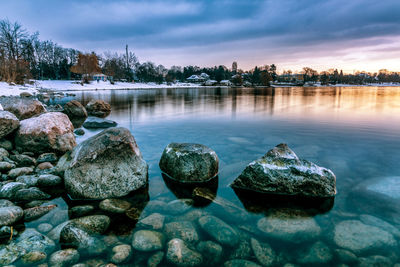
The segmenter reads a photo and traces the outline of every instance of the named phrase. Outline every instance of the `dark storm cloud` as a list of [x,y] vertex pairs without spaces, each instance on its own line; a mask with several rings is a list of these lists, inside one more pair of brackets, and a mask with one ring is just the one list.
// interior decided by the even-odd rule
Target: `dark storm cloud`
[[400,35],[400,0],[377,1],[373,0],[278,0],[230,1],[226,0],[216,1],[121,1],[92,1],[16,0],[3,3],[0,12],[0,17],[19,21],[31,31],[38,30],[43,38],[50,39],[62,44],[85,50],[121,49],[126,42],[138,49],[172,49],[189,50],[194,47],[213,48],[234,42],[244,42],[248,46],[260,47],[267,46],[276,49],[295,47],[304,47],[335,42],[344,42],[348,44],[355,40],[371,38]]

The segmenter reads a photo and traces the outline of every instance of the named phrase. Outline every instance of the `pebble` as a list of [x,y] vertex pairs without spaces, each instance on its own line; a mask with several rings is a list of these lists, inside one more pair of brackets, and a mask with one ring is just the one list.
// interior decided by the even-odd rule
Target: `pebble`
[[204,231],[205,231],[219,243],[223,245],[231,246],[235,246],[239,241],[239,239],[236,231],[226,223],[220,219],[214,216],[202,216],[198,221],[199,224]]
[[62,178],[58,176],[50,174],[43,174],[38,177],[38,186],[41,187],[48,187],[57,186],[61,184],[62,182]]
[[50,162],[45,162],[38,164],[37,169],[40,170],[45,170],[50,169],[54,167]]
[[132,255],[132,249],[130,245],[122,244],[123,245],[118,245],[112,248],[112,251],[111,262],[118,264],[122,263],[128,260]]
[[46,206],[41,206],[30,208],[24,210],[24,221],[28,222],[31,221],[35,220],[43,216],[58,206],[56,205],[50,205]]
[[3,226],[12,225],[23,217],[23,209],[17,206],[10,206],[8,207],[4,207],[0,208],[0,226]]
[[199,237],[195,226],[192,222],[186,221],[178,221],[174,222],[171,222],[166,224],[164,228],[165,233],[169,239],[177,238],[181,239],[186,242],[191,243],[196,243],[199,239]]
[[94,210],[94,206],[90,205],[83,205],[79,206],[76,206],[69,209],[68,213],[70,218],[72,218],[81,217],[86,215],[90,213]]
[[39,264],[45,261],[47,257],[47,255],[45,252],[37,251],[31,251],[33,252],[29,252],[21,257],[21,262],[25,265],[32,265]]
[[151,256],[149,258],[147,262],[147,266],[150,267],[157,267],[162,261],[164,257],[165,253],[161,251],[157,252]]
[[253,238],[251,238],[250,243],[255,256],[256,256],[257,260],[264,266],[273,266],[276,260],[276,255],[274,251],[268,243],[259,242],[259,241]]
[[45,193],[38,188],[36,187],[30,187],[30,188],[18,190],[15,194],[14,199],[20,201],[25,201],[40,200],[49,199],[51,196],[49,194]]
[[37,159],[37,163],[43,163],[47,162],[52,163],[56,163],[58,159],[55,153],[44,153],[40,155]]
[[140,227],[147,228],[153,230],[160,230],[163,228],[164,224],[165,216],[159,213],[154,213],[138,221],[137,225]]
[[60,250],[55,252],[50,256],[49,260],[49,264],[50,266],[59,267],[64,267],[70,266],[78,262],[80,257],[79,252],[75,249],[71,248],[67,248],[67,249]]
[[113,213],[124,213],[131,207],[131,203],[130,203],[127,201],[119,199],[106,199],[102,201],[101,201],[99,205],[99,208],[105,211]]
[[165,238],[163,234],[159,232],[147,230],[140,230],[136,232],[135,232],[133,237],[132,246],[135,249],[141,251],[151,251],[160,250],[164,247]]
[[189,248],[188,247],[183,240],[175,238],[169,241],[168,244],[167,252],[166,257],[169,262],[178,266],[186,266],[184,267],[197,266],[203,263],[203,258],[201,254]]
[[22,167],[20,168],[16,168],[9,171],[8,176],[13,179],[17,178],[18,176],[31,174],[34,171],[33,168],[29,167]]
[[197,251],[201,253],[203,256],[204,263],[207,265],[216,266],[220,262],[223,252],[223,247],[218,244],[212,241],[200,241],[197,245],[196,247]]
[[38,225],[37,228],[38,231],[45,234],[46,233],[50,232],[53,228],[53,226],[51,224],[47,223],[42,223]]

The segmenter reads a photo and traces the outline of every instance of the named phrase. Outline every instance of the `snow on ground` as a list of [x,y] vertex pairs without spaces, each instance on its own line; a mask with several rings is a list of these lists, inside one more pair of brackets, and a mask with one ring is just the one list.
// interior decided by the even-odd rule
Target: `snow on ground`
[[0,82],[0,96],[18,96],[23,92],[28,92],[32,94],[37,93],[38,90],[36,89],[32,86],[12,85],[7,84],[9,83],[4,82]]

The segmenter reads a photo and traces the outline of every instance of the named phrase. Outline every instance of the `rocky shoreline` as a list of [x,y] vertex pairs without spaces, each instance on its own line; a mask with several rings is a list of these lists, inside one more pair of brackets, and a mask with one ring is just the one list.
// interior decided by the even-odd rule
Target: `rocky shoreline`
[[[111,111],[111,106],[102,100],[92,100],[85,107],[75,99],[62,106],[47,106],[30,95],[16,98],[1,98],[0,103],[4,110],[0,111],[0,265],[16,266],[149,266],[271,266],[322,265],[337,262],[350,266],[356,265],[367,266],[372,263],[394,264],[399,258],[384,252],[398,249],[399,229],[389,223],[368,215],[360,216],[340,215],[341,220],[334,223],[314,218],[317,213],[314,208],[303,209],[290,207],[261,209],[256,220],[238,205],[216,195],[215,181],[218,187],[219,158],[212,149],[200,144],[171,143],[165,149],[158,164],[166,176],[165,184],[178,191],[186,189],[184,196],[174,199],[160,197],[149,201],[148,188],[148,167],[132,134],[112,121],[104,119]],[[332,171],[300,158],[286,145],[280,144],[247,166],[239,177],[230,185],[234,188],[252,192],[308,198],[333,198],[336,194],[336,178]],[[106,129],[78,144],[74,135],[84,134],[82,127],[89,129]],[[69,199],[64,198],[70,205],[66,210],[56,198],[68,195]],[[292,253],[290,248],[305,244],[302,254]],[[207,206],[212,202],[212,211],[191,208]],[[279,246],[288,246],[287,252],[277,251]],[[240,226],[230,224],[230,220],[240,222]],[[48,95],[40,95],[37,99],[47,99]]]

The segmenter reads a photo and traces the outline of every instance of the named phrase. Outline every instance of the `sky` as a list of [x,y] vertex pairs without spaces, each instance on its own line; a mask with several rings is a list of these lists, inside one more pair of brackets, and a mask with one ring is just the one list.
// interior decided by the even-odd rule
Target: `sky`
[[118,0],[71,0],[67,1],[51,0],[0,0],[0,18],[19,22],[30,32],[39,31],[41,40],[51,40],[65,47],[69,47],[88,52],[102,53],[106,51],[123,52],[126,44],[138,57],[140,62],[149,61],[169,67],[173,65],[183,66],[188,65],[208,66],[223,65],[230,67],[233,61],[237,61],[239,69],[248,70],[257,65],[276,64],[279,71],[288,70],[298,71],[307,66],[319,71],[338,68],[349,74],[358,69],[373,72],[386,68],[393,71],[400,71],[400,0],[260,0],[234,1],[224,0],[140,1]]

